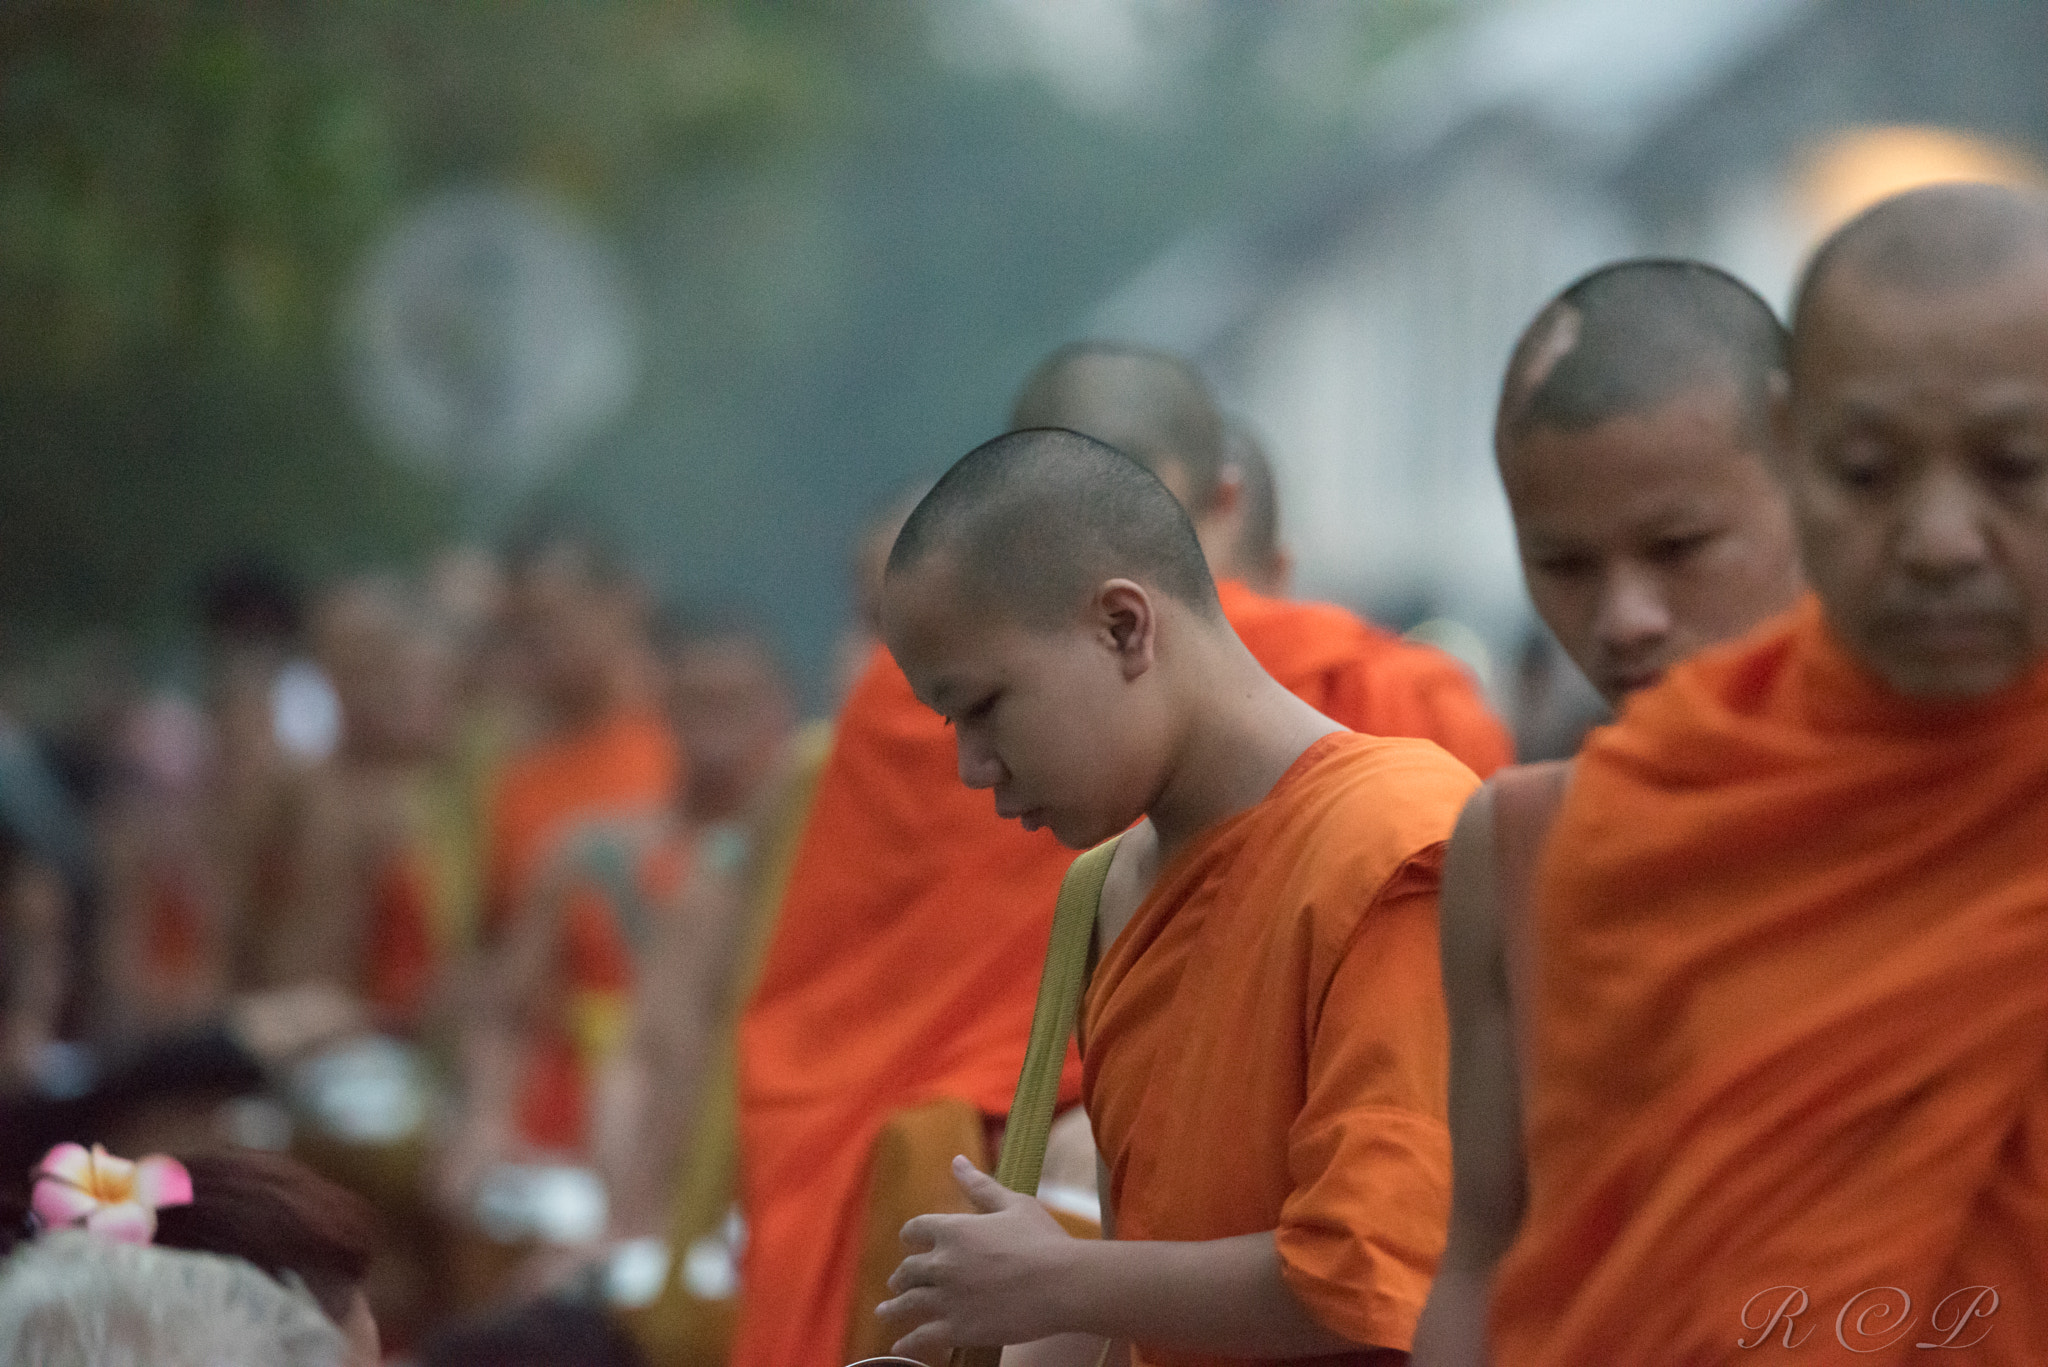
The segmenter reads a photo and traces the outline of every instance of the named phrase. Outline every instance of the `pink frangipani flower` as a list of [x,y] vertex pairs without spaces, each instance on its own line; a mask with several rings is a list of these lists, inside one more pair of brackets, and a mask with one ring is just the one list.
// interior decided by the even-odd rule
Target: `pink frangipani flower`
[[36,1168],[31,1207],[44,1228],[79,1227],[118,1241],[147,1244],[154,1236],[158,1208],[189,1204],[193,1198],[191,1179],[185,1167],[175,1159],[155,1154],[134,1162],[112,1155],[96,1143],[90,1151],[75,1143],[61,1143],[50,1150]]

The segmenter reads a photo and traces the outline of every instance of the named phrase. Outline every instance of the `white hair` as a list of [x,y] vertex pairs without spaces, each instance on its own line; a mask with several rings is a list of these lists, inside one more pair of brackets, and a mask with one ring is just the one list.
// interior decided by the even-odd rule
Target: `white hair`
[[78,1231],[51,1231],[25,1244],[0,1266],[0,1363],[10,1367],[343,1367],[347,1341],[303,1288],[287,1288],[242,1259],[115,1242]]

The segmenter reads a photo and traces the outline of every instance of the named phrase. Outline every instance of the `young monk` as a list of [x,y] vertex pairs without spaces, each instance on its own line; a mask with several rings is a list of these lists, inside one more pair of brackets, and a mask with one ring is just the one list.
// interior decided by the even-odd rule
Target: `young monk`
[[[515,624],[551,726],[545,738],[508,762],[496,781],[490,807],[483,912],[486,959],[466,1025],[464,1112],[443,1161],[442,1198],[461,1206],[485,1165],[525,1154],[581,1154],[589,1141],[589,1090],[593,1062],[614,1052],[624,1033],[638,947],[648,936],[636,912],[667,906],[688,871],[689,853],[671,818],[687,778],[682,751],[660,709],[659,676],[646,635],[642,594],[626,575],[581,544],[564,540],[546,544],[526,559],[515,582]],[[613,896],[614,883],[636,895]]]
[[904,1227],[905,1259],[882,1312],[908,1329],[896,1351],[925,1356],[949,1346],[1021,1343],[1074,1332],[1134,1343],[1140,1361],[1168,1363],[1406,1350],[1439,1248],[1448,1195],[1445,1060],[1434,929],[1438,867],[1455,812],[1475,785],[1471,773],[1431,743],[1353,734],[1279,685],[1230,630],[1190,521],[1162,482],[1103,443],[1063,430],[1025,430],[983,445],[954,467],[912,515],[892,552],[884,600],[886,640],[919,696],[954,727],[961,780],[993,794],[998,812],[1078,850],[1125,831],[1103,892],[1098,929],[1102,957],[1082,1011],[1085,1099],[1105,1160],[1105,1241],[1069,1238],[1035,1200],[1006,1191],[962,1160],[954,1168],[978,1214],[921,1216]]
[[2048,821],[2048,203],[2032,192],[1944,185],[1884,201],[1836,233],[1808,266],[1795,309],[1788,392],[1773,407],[1777,449],[1815,597],[1751,636],[1676,667],[1583,751],[1536,880],[1528,1075],[1529,1211],[1494,1286],[1493,1355],[1504,1364],[1719,1363],[1799,1349],[1801,1360],[1903,1363],[1946,1348],[1975,1365],[2037,1362],[2048,1328],[2048,863],[2041,858]]
[[1013,407],[1012,428],[1061,427],[1104,441],[1152,470],[1190,513],[1217,584],[1223,611],[1244,644],[1276,679],[1333,719],[1362,732],[1433,739],[1484,777],[1512,759],[1512,743],[1460,663],[1432,647],[1406,642],[1333,605],[1286,600],[1259,593],[1239,576],[1263,571],[1256,558],[1244,558],[1243,473],[1227,465],[1225,423],[1202,379],[1184,360],[1166,353],[1120,344],[1084,342],[1057,350],[1031,377]]
[[[1739,634],[1792,604],[1802,586],[1789,511],[1769,465],[1769,394],[1783,379],[1785,335],[1769,307],[1737,279],[1687,260],[1637,260],[1606,266],[1572,284],[1538,314],[1516,347],[1504,382],[1495,447],[1533,603],[1570,658],[1613,706],[1701,647]],[[1450,1238],[1417,1341],[1418,1364],[1482,1363],[1485,1304],[1493,1269],[1520,1225],[1525,1189],[1516,1029],[1518,981],[1507,942],[1526,918],[1521,881],[1496,867],[1514,830],[1493,820],[1494,794],[1509,786],[1554,797],[1567,777],[1566,765],[1540,765],[1499,775],[1467,805],[1447,857],[1442,919],[1446,998],[1452,1018],[1455,1181]]]

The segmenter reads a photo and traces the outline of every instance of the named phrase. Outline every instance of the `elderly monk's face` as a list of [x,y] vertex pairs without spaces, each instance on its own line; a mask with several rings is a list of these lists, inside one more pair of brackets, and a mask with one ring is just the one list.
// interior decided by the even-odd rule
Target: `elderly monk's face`
[[1710,644],[1738,635],[1792,603],[1802,588],[1796,544],[1784,495],[1768,470],[1757,433],[1745,429],[1738,390],[1730,380],[1689,389],[1647,413],[1620,416],[1578,433],[1540,426],[1503,451],[1502,474],[1514,518],[1525,578],[1533,603],[1570,657],[1610,703],[1657,680],[1667,667]]
[[1965,698],[1989,694],[2012,682],[2048,651],[2048,263],[2038,251],[1987,282],[1950,290],[1885,288],[1840,270],[1809,306],[1810,329],[1800,340],[1792,393],[1778,418],[1806,563],[1833,627],[1861,660],[1906,696]]
[[1140,817],[1160,782],[1155,761],[1167,738],[1147,636],[1135,663],[1125,624],[1106,621],[1091,607],[1061,626],[1026,625],[961,591],[943,552],[915,569],[890,577],[883,596],[884,638],[919,699],[941,714],[955,733],[960,778],[969,788],[992,790],[998,816],[1019,821],[1027,830],[1048,829],[1065,845],[1082,850],[1125,829]]

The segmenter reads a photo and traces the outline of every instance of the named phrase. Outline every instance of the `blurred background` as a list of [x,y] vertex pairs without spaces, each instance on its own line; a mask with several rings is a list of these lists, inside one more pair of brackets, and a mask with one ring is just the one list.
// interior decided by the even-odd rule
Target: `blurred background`
[[612,1],[571,5],[166,3],[12,4],[0,18],[0,305],[7,320],[0,366],[0,663],[11,677],[113,631],[160,672],[189,635],[194,583],[222,557],[259,555],[307,584],[349,568],[421,566],[438,546],[499,538],[541,509],[575,515],[613,540],[666,596],[736,606],[766,623],[813,710],[827,705],[830,644],[847,609],[846,558],[864,518],[1000,426],[1010,395],[1038,355],[1083,333],[1158,342],[1192,354],[1271,445],[1301,587],[1402,625],[1450,615],[1498,654],[1527,624],[1487,452],[1488,415],[1505,347],[1535,304],[1579,271],[1621,252],[1699,253],[1780,298],[1815,231],[1900,181],[1962,173],[2032,174],[2048,132],[2048,18],[2028,0],[1301,0],[1280,6],[1215,0],[891,0],[854,6]]
[[[292,1151],[376,1201],[390,1231],[372,1300],[398,1346],[515,1288],[562,1283],[530,1262],[536,1245],[586,1245],[608,1227],[585,1094],[604,1051],[540,1008],[555,970],[516,963],[524,890],[499,866],[493,815],[550,738],[652,710],[644,841],[743,875],[766,829],[748,815],[808,743],[795,723],[832,713],[864,648],[860,580],[905,494],[998,431],[1028,370],[1053,347],[1085,336],[1150,343],[1189,355],[1270,451],[1296,592],[1341,603],[1462,657],[1533,755],[1570,746],[1590,697],[1533,623],[1489,449],[1496,388],[1511,342],[1538,305],[1580,273],[1619,255],[1693,254],[1733,270],[1782,307],[1810,244],[1870,201],[1932,179],[2041,180],[2048,160],[2048,0],[866,0],[862,3],[17,0],[0,7],[0,1154],[11,1175],[58,1137],[170,1148],[206,1137]],[[525,1140],[485,1143],[514,1103],[473,1046],[476,1022],[586,1070]],[[737,1240],[715,1182],[705,1223],[662,1257],[707,1305],[729,1301]],[[585,1023],[631,1010],[632,953],[608,941],[569,952],[567,993]],[[661,1361],[719,1362],[717,1315],[696,1349]],[[464,1120],[496,1086],[497,1121]]]

